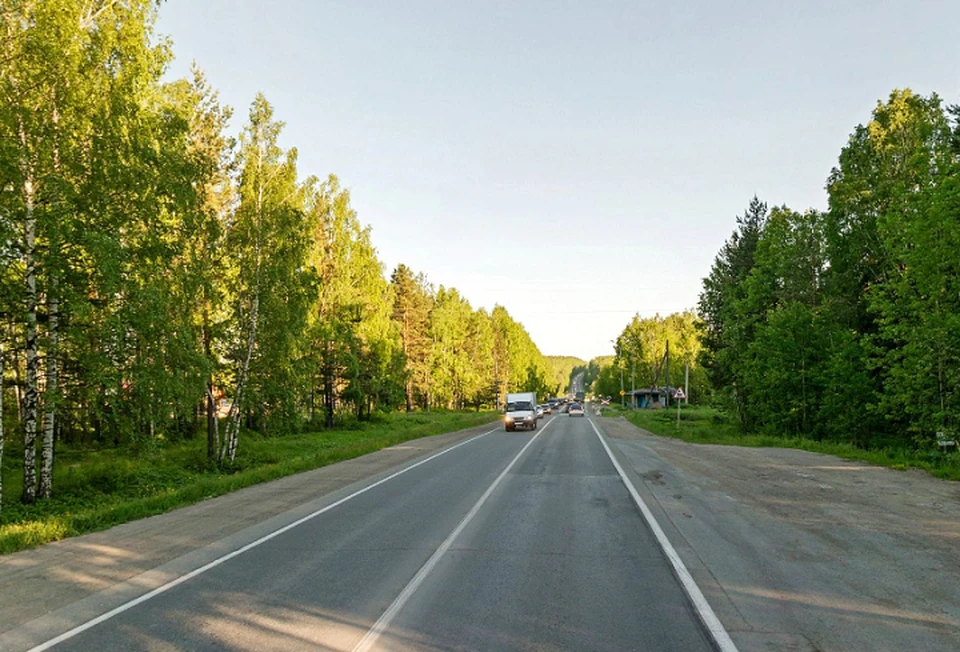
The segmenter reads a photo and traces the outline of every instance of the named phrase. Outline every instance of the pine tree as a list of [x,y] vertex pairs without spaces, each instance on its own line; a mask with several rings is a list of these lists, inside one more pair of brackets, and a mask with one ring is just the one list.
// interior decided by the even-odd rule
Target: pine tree
[[392,319],[398,324],[405,362],[405,380],[404,387],[406,412],[412,411],[418,390],[422,396],[426,392],[426,383],[428,379],[431,353],[430,348],[429,317],[433,301],[431,291],[424,278],[416,276],[406,265],[400,263],[391,276],[394,300]]

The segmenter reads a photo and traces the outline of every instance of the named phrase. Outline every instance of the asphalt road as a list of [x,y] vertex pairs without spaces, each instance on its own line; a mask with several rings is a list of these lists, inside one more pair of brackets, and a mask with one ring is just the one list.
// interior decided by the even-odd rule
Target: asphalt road
[[499,428],[418,465],[235,557],[56,645],[55,650],[166,650],[429,649],[496,650],[535,649],[698,651],[714,648],[679,581],[587,419],[558,415],[544,419],[538,431],[506,433]]

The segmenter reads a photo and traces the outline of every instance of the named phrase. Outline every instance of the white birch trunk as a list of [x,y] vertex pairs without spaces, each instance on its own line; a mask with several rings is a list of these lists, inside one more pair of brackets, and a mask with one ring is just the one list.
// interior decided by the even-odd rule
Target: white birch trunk
[[216,402],[214,398],[212,381],[208,381],[206,389],[207,399],[208,440],[208,459],[214,459],[220,446],[219,425]]
[[47,303],[49,315],[48,330],[50,340],[46,360],[46,387],[44,401],[44,414],[39,485],[39,498],[49,498],[52,493],[54,450],[54,429],[57,403],[59,335],[58,326],[59,316],[58,285],[56,277],[51,277]]
[[[12,352],[12,363],[14,378],[14,388],[15,403],[17,411],[17,423],[22,424],[24,420],[23,407],[23,403],[24,399],[22,389],[23,385],[21,371],[22,366],[20,358],[19,351],[15,349]],[[16,342],[16,332],[11,319],[11,326],[9,330],[9,341]]]
[[22,122],[19,126],[21,144],[23,153],[21,160],[21,172],[23,176],[23,196],[25,208],[24,243],[26,323],[26,385],[24,395],[24,477],[22,499],[24,503],[33,503],[36,499],[36,438],[38,407],[38,395],[37,391],[38,367],[37,289],[36,282],[35,240],[36,236],[35,199],[35,191],[32,166],[27,159],[26,135]]
[[[40,498],[48,498],[52,495],[55,422],[57,406],[59,338],[59,286],[56,265],[48,265],[47,269],[49,276],[47,292],[48,325],[49,343],[46,358],[46,385],[43,401],[44,413],[39,486],[38,494]],[[53,152],[53,164],[55,172],[60,173],[59,131],[59,114],[55,92],[52,117],[55,133]],[[59,241],[58,237],[51,242],[50,253],[55,257],[59,255],[58,247]]]
[[220,457],[221,462],[225,459],[232,463],[234,461],[237,447],[241,416],[240,408],[255,344],[258,318],[259,314],[259,288],[257,288],[253,297],[250,314],[250,326],[248,332],[247,350],[243,364],[237,380],[237,387],[227,420],[227,429],[224,436],[224,444]]
[[236,390],[227,420],[227,427],[224,437],[224,444],[219,460],[222,464],[225,458],[231,463],[235,460],[241,418],[240,407],[255,344],[259,317],[259,302],[261,263],[261,240],[264,186],[263,177],[263,166],[264,150],[262,129],[258,129],[259,144],[257,162],[257,178],[258,188],[254,242],[255,270],[254,288],[251,303],[246,355],[238,377]]
[[[214,383],[212,373],[209,373],[206,383],[206,407],[207,429],[207,455],[210,460],[217,459],[220,447],[219,422],[216,401],[214,394]],[[213,360],[209,319],[209,310],[205,307],[203,315],[203,331],[204,351],[208,362],[212,364]]]

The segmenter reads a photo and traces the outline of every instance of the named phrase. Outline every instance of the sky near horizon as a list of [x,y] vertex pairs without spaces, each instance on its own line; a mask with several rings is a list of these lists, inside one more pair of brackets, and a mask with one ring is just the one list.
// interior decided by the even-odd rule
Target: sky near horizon
[[752,197],[800,210],[826,207],[825,181],[851,131],[896,87],[940,95],[949,104],[960,102],[960,4],[957,0],[789,2],[766,0],[727,2],[563,1],[168,0],[161,5],[157,33],[171,37],[176,57],[168,76],[183,77],[194,59],[235,112],[231,131],[240,131],[255,93],[262,91],[286,125],[280,145],[298,148],[300,176],[336,174],[350,193],[361,223],[372,226],[372,238],[388,275],[399,262],[427,274],[432,284],[456,287],[476,307],[502,305],[525,326],[543,353],[588,358],[613,353],[611,342],[636,312],[644,317],[695,308],[703,277]]

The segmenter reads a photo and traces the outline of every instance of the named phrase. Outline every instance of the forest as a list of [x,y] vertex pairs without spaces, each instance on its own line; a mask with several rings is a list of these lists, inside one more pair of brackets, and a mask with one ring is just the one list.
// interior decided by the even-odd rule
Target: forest
[[[799,211],[783,205],[771,207],[755,196],[718,253],[704,281],[696,311],[630,320],[614,343],[616,356],[596,359],[581,368],[596,394],[616,397],[621,389],[683,384],[680,368],[691,367],[691,401],[711,406],[732,417],[742,432],[793,440],[830,441],[866,449],[935,450],[937,439],[957,440],[960,423],[960,107],[946,104],[936,95],[925,97],[906,89],[893,91],[849,137],[826,181],[828,209]],[[673,367],[668,381],[663,357],[669,340]]]
[[454,287],[436,286],[423,274],[401,264],[387,274],[369,231],[352,208],[349,187],[334,175],[316,176],[298,169],[298,150],[279,146],[284,125],[264,95],[254,97],[239,133],[230,132],[232,114],[196,63],[189,79],[166,80],[173,44],[153,32],[159,4],[152,0],[93,2],[82,0],[9,0],[0,5],[0,423],[0,456],[22,464],[24,504],[52,496],[55,449],[62,445],[147,451],[165,443],[205,437],[208,458],[222,469],[234,463],[244,432],[277,435],[330,429],[345,418],[364,420],[379,411],[493,407],[502,393],[513,390],[557,391],[554,373],[526,331],[502,306],[475,309]]
[[827,179],[828,209],[799,211],[753,199],[714,261],[699,299],[702,340],[700,361],[716,391],[715,400],[730,409],[744,430],[778,436],[847,442],[862,448],[901,447],[933,448],[937,433],[955,440],[960,414],[960,107],[946,105],[937,95],[925,96],[898,89],[876,106],[868,123],[856,126]]
[[[619,400],[620,391],[656,387],[683,387],[687,379],[685,370],[689,369],[692,399],[697,403],[706,402],[711,395],[707,379],[698,361],[701,345],[699,321],[695,312],[689,310],[664,317],[657,315],[646,318],[634,316],[613,343],[615,355],[593,359],[584,369],[586,386],[592,386],[594,394]],[[669,365],[667,353],[669,344]]]

